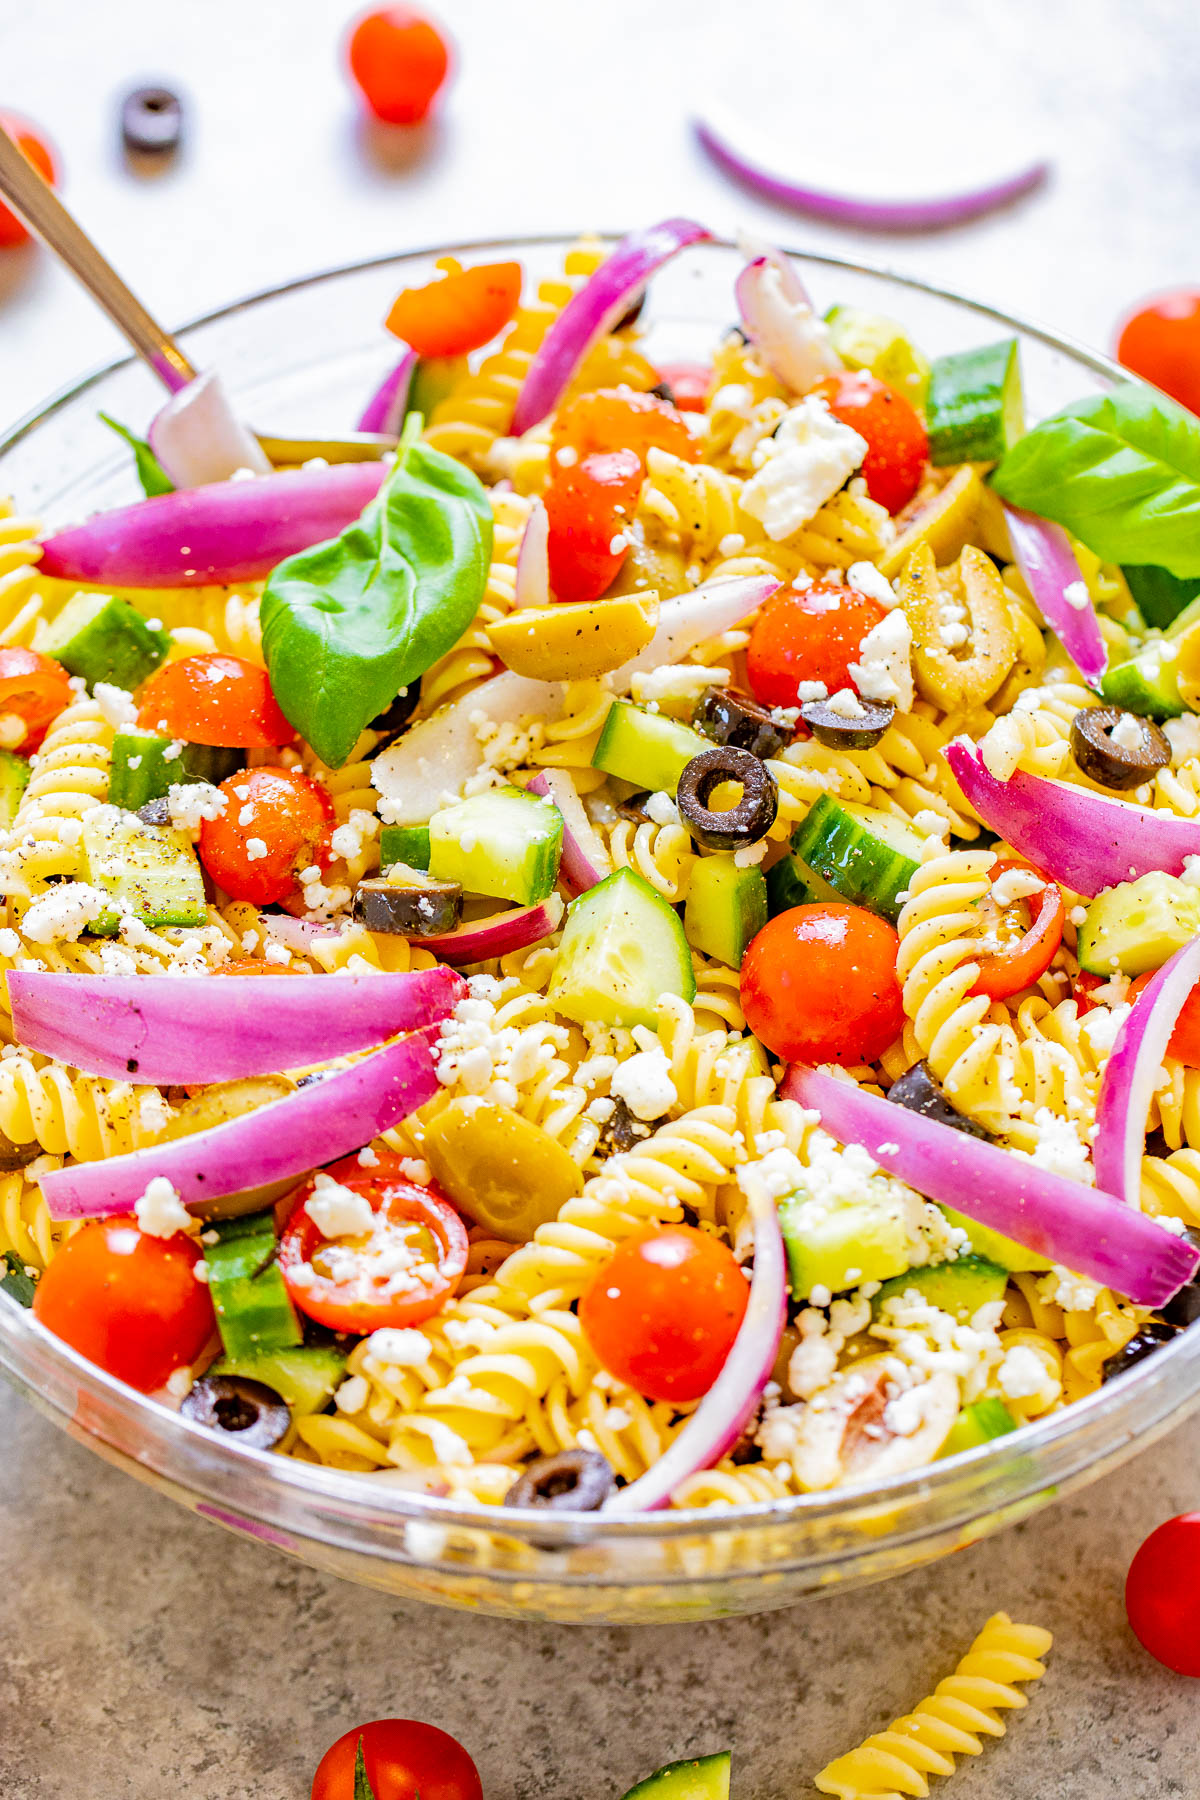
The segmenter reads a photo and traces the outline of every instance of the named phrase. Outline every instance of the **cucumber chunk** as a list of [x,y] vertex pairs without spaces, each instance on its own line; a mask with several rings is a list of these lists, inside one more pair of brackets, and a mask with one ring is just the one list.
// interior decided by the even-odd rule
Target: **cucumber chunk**
[[1052,1259],[1028,1249],[1002,1234],[978,1223],[948,1206],[940,1208],[950,1223],[966,1232],[972,1253],[976,1256],[1010,1273],[1047,1271],[1053,1267]]
[[738,868],[732,855],[716,855],[700,859],[692,871],[684,913],[684,932],[691,946],[737,970],[751,940],[768,920],[767,882],[758,867]]
[[563,818],[551,800],[532,795],[514,786],[506,786],[471,798],[434,814],[429,823],[429,874],[434,880],[459,883],[465,892],[511,900],[520,905],[534,905],[545,899],[555,886],[562,849]]
[[931,365],[926,410],[931,462],[937,466],[966,462],[997,462],[1025,431],[1018,341],[1012,337],[998,343],[936,358]]
[[245,1357],[301,1345],[302,1331],[276,1262],[277,1241],[273,1211],[269,1210],[212,1223],[210,1230],[219,1240],[204,1246],[209,1288],[226,1357],[236,1362]]
[[793,851],[789,852],[769,870],[766,877],[769,913],[773,917],[796,906],[825,902],[837,902],[842,898],[829,884],[811,870]]
[[87,880],[120,902],[112,913],[101,914],[88,928],[95,935],[115,935],[122,914],[133,914],[153,926],[199,926],[207,922],[207,905],[200,866],[188,835],[172,828],[148,825],[112,804],[95,807],[84,816],[82,843]]
[[1183,715],[1187,709],[1178,687],[1175,648],[1172,644],[1155,642],[1142,649],[1135,657],[1109,668],[1100,682],[1100,693],[1104,699],[1125,709],[1160,721]]
[[624,1800],[729,1800],[731,1756],[729,1752],[720,1752],[701,1758],[668,1764],[640,1782],[624,1796]]
[[1157,629],[1164,629],[1172,624],[1200,594],[1200,577],[1178,578],[1162,567],[1151,565],[1123,565],[1121,571],[1132,596],[1147,625]]
[[237,750],[184,743],[175,756],[168,756],[173,741],[166,738],[130,732],[117,734],[114,739],[108,800],[113,804],[135,812],[153,799],[165,796],[172,785],[207,781],[216,786],[243,765],[244,754]]
[[860,1199],[832,1204],[804,1193],[782,1200],[778,1211],[788,1259],[791,1293],[797,1301],[807,1300],[817,1288],[839,1293],[867,1281],[883,1281],[908,1271],[912,1254],[907,1212],[901,1199],[884,1191],[874,1195],[866,1191]]
[[938,1453],[939,1461],[975,1448],[1017,1429],[1017,1422],[999,1399],[988,1397],[964,1407]]
[[670,992],[691,1003],[696,990],[690,950],[677,913],[642,877],[623,867],[571,903],[548,996],[562,1014],[581,1024],[591,1021],[612,1025],[657,1027],[656,1006],[659,996]]
[[280,1395],[296,1416],[310,1415],[323,1409],[340,1383],[345,1371],[346,1353],[332,1346],[299,1344],[274,1350],[260,1350],[236,1356],[225,1354],[205,1372],[212,1376],[229,1375],[260,1381]]
[[930,375],[930,363],[912,343],[898,323],[885,315],[852,306],[834,305],[825,315],[833,347],[850,370],[867,370],[903,396],[917,409],[924,407]]
[[1004,1298],[1009,1272],[977,1255],[959,1257],[956,1261],[929,1265],[909,1270],[884,1282],[871,1304],[877,1314],[886,1300],[903,1294],[911,1289],[916,1291],[931,1305],[953,1316],[961,1323],[968,1323],[981,1306]]
[[840,801],[823,792],[792,835],[791,847],[794,858],[831,887],[838,899],[866,907],[892,922],[898,917],[904,894],[921,861],[922,839],[910,827],[878,809]]
[[684,766],[696,756],[712,748],[711,742],[687,725],[632,703],[615,701],[609,711],[592,759],[593,766],[640,787],[674,795]]
[[1200,932],[1200,890],[1168,874],[1154,870],[1135,881],[1119,884],[1103,893],[1089,903],[1085,922],[1078,928],[1077,955],[1082,969],[1105,977],[1117,970],[1132,977],[1158,968]]
[[10,751],[0,749],[0,825],[7,826],[14,820],[30,778],[31,768],[27,760]]
[[102,594],[78,593],[39,636],[37,648],[86,681],[89,691],[99,680],[132,691],[164,662],[171,639],[162,628],[152,628],[127,600]]
[[397,863],[428,873],[431,853],[429,825],[403,826],[389,825],[382,828],[380,835],[380,867],[385,870]]

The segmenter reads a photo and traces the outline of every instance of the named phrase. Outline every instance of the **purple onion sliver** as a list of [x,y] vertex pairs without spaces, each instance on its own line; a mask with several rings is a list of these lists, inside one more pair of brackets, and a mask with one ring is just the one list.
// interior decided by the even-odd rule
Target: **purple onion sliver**
[[409,402],[411,387],[418,360],[416,353],[410,349],[386,376],[367,403],[358,419],[356,428],[359,432],[398,436],[402,429]]
[[461,926],[451,933],[414,940],[424,950],[450,964],[462,964],[493,959],[526,948],[547,938],[557,929],[562,919],[563,902],[556,892],[538,905],[513,909]]
[[1097,1109],[1093,1154],[1097,1186],[1132,1206],[1140,1205],[1141,1168],[1149,1110],[1155,1086],[1176,1023],[1188,997],[1200,980],[1200,943],[1200,938],[1178,950],[1155,974],[1122,1023],[1102,1076]]
[[147,434],[151,449],[177,489],[193,488],[228,480],[238,471],[246,468],[261,476],[269,473],[272,466],[254,435],[236,417],[219,376],[210,369],[174,393],[152,420]]
[[514,608],[543,607],[551,604],[548,552],[549,520],[545,505],[540,497],[534,499],[521,540],[516,569],[514,601]]
[[567,770],[544,770],[528,783],[526,791],[552,800],[562,815],[564,822],[560,877],[575,895],[591,889],[612,872],[611,858],[588,818],[571,776]]
[[[1063,527],[1005,503],[1004,509],[1014,554],[1037,606],[1088,684],[1097,687],[1106,670],[1108,658],[1097,615],[1075,555]],[[1071,593],[1083,598],[1083,605],[1072,604]]]

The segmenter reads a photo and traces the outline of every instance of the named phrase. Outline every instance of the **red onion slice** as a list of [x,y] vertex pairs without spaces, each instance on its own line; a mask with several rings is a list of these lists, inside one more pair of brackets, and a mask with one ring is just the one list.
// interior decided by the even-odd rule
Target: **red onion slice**
[[549,578],[548,541],[549,524],[547,509],[539,497],[533,503],[522,538],[517,560],[514,604],[516,608],[543,607],[552,603]]
[[403,427],[418,359],[416,352],[409,350],[386,376],[364,407],[356,426],[357,431],[398,437]]
[[265,475],[271,473],[271,464],[255,437],[237,420],[218,374],[208,370],[172,395],[152,420],[147,434],[152,451],[178,490],[224,481],[243,468]]
[[483,767],[483,748],[478,730],[481,722],[501,726],[529,719],[556,720],[562,715],[563,685],[544,682],[506,671],[487,680],[408,729],[399,740],[377,756],[372,765],[372,782],[387,802],[386,821],[398,824],[424,824],[441,807],[462,796],[466,782]]
[[555,407],[592,345],[615,325],[652,276],[664,264],[689,245],[710,239],[711,233],[695,221],[672,217],[644,231],[628,235],[571,299],[550,328],[528,368],[517,402],[510,430],[518,437],[545,418]]
[[826,327],[804,300],[789,299],[779,264],[764,255],[749,263],[736,278],[735,293],[741,318],[746,334],[776,377],[790,390],[801,395],[843,367]]
[[1088,684],[1097,687],[1107,668],[1107,653],[1095,609],[1078,562],[1062,527],[1006,503],[1004,509],[1014,554],[1037,606]]
[[657,627],[649,644],[610,676],[614,692],[628,692],[632,676],[679,661],[700,645],[748,620],[778,589],[782,583],[774,577],[756,576],[715,579],[660,603]]
[[564,825],[560,877],[576,896],[592,888],[612,872],[613,865],[607,849],[591,824],[571,776],[567,770],[546,770],[528,783],[527,791],[551,799],[563,817]]
[[861,1089],[851,1080],[793,1063],[781,1088],[785,1096],[820,1112],[822,1125],[841,1143],[862,1145],[879,1165],[931,1199],[951,1205],[976,1222],[1000,1232],[1028,1248],[1145,1306],[1162,1306],[1193,1277],[1200,1263],[1200,1251],[1140,1212],[1105,1193],[1053,1173],[1001,1147],[974,1138]]
[[1175,953],[1155,974],[1122,1022],[1101,1079],[1093,1153],[1097,1185],[1134,1207],[1140,1206],[1141,1164],[1145,1146],[1146,1125],[1155,1084],[1175,1026],[1186,1001],[1200,979],[1200,942],[1198,938]]
[[978,746],[957,738],[947,746],[946,759],[965,797],[980,819],[1042,872],[1076,893],[1092,898],[1105,889],[1155,870],[1180,875],[1187,857],[1200,854],[1200,821],[1136,806],[1017,770],[1008,780],[999,780],[988,771]]
[[561,923],[564,907],[561,897],[556,892],[538,905],[514,909],[463,925],[451,933],[413,940],[418,946],[450,964],[461,965],[494,959],[531,946],[550,936]]
[[303,1067],[372,1048],[388,1038],[445,1019],[465,990],[462,980],[447,968],[415,972],[281,978],[267,974],[233,980],[155,976],[93,976],[21,970],[10,971],[9,989],[15,1038],[28,1048],[96,1076],[160,1084],[220,1082]]

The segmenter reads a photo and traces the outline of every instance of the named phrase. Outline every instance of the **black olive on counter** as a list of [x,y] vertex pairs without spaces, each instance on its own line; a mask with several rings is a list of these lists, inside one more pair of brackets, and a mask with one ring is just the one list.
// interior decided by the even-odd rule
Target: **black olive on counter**
[[167,826],[171,824],[169,802],[166,796],[159,796],[148,801],[136,811],[136,817],[144,823],[153,826]]
[[927,1063],[920,1060],[893,1083],[887,1094],[888,1099],[922,1116],[984,1140],[991,1140],[986,1129],[957,1110],[944,1092]]
[[1106,1382],[1127,1371],[1155,1352],[1177,1335],[1176,1327],[1156,1321],[1150,1321],[1141,1327],[1136,1335],[1102,1364],[1102,1381]]
[[[775,819],[778,807],[778,786],[761,759],[743,749],[726,744],[698,754],[686,764],[678,784],[676,803],[680,816],[694,840],[710,849],[727,850],[758,841],[766,834]],[[727,782],[742,785],[741,799],[725,811],[712,811],[707,804],[715,789]]]
[[[1146,782],[1171,762],[1171,747],[1166,735],[1154,721],[1114,706],[1084,708],[1074,716],[1070,734],[1071,749],[1082,772],[1100,785],[1119,791],[1134,788]],[[1113,735],[1118,726],[1128,735],[1129,729],[1123,721],[1128,721],[1136,729],[1137,742],[1126,744]]]
[[461,884],[431,880],[395,882],[384,879],[368,879],[359,883],[354,896],[353,915],[369,931],[408,937],[436,936],[454,930],[462,920],[463,892]]
[[164,86],[138,88],[128,95],[121,107],[121,128],[123,142],[127,150],[134,153],[164,155],[176,150],[181,140],[183,127],[183,110],[179,96]]
[[871,748],[879,742],[894,721],[895,707],[890,703],[859,700],[857,714],[852,717],[837,711],[829,700],[807,702],[800,708],[800,716],[817,740],[828,747],[845,750],[857,750]]
[[261,1382],[240,1376],[206,1376],[197,1381],[182,1402],[181,1413],[186,1417],[219,1433],[234,1436],[245,1446],[269,1450],[282,1439],[289,1427],[290,1413],[288,1406],[277,1392]]
[[597,1451],[576,1448],[564,1450],[530,1463],[506,1494],[504,1504],[513,1507],[589,1511],[598,1510],[614,1490],[616,1477],[606,1458]]
[[762,759],[776,756],[790,740],[790,734],[773,719],[770,713],[749,696],[730,688],[709,687],[703,694],[693,714],[693,723],[697,730],[719,744],[732,745]]

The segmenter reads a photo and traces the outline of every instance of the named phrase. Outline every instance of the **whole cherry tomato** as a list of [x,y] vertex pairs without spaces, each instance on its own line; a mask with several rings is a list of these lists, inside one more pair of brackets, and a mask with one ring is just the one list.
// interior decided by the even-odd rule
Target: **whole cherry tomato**
[[[0,126],[12,139],[25,158],[52,187],[58,184],[58,168],[54,153],[49,143],[37,128],[17,114],[0,111]],[[29,240],[30,234],[21,220],[7,207],[0,202],[0,248],[19,245]]]
[[768,921],[751,942],[743,960],[740,986],[742,1006],[750,1029],[778,1057],[816,1064],[831,1062],[848,1065],[876,1060],[901,1033],[904,1016],[896,963],[900,939],[892,926],[864,908],[842,903],[820,903],[791,908]]
[[450,269],[439,279],[419,288],[401,290],[385,319],[386,328],[424,358],[458,357],[489,342],[511,320],[519,302],[523,270],[517,261]]
[[[993,866],[990,877],[993,883],[1006,872],[1017,870],[1042,884],[1033,894],[1004,908],[989,897],[986,903],[993,935],[1001,941],[1003,947],[980,960],[978,977],[970,993],[1003,1000],[1035,984],[1051,963],[1060,946],[1066,916],[1062,893],[1057,884],[1014,860],[998,860]],[[1031,915],[1031,923],[1026,920],[1026,907]]]
[[[18,646],[0,647],[0,718],[7,717],[14,721],[6,748],[28,755],[39,746],[50,724],[73,699],[69,673],[59,662],[41,653]],[[23,723],[24,735],[16,736]]]
[[282,900],[297,890],[299,870],[312,866],[325,867],[332,858],[330,839],[336,816],[328,791],[299,769],[262,766],[235,773],[219,785],[226,798],[225,812],[201,823],[198,845],[199,858],[215,882],[232,898],[262,907]]
[[210,746],[259,748],[283,746],[294,741],[296,734],[277,704],[265,669],[244,659],[223,653],[204,653],[168,663],[144,684],[139,695],[138,723],[142,728],[173,738]]
[[544,495],[549,527],[548,548],[550,583],[555,599],[566,602],[594,600],[604,593],[615,578],[627,554],[627,527],[631,524],[643,480],[642,462],[632,450],[624,449],[586,456],[566,465],[556,461]]
[[552,459],[566,446],[582,458],[595,453],[630,450],[644,463],[649,448],[658,448],[684,461],[699,461],[702,446],[688,428],[677,407],[655,395],[626,388],[588,392],[562,407],[556,418],[551,439]]
[[360,1743],[364,1770],[376,1800],[482,1800],[482,1787],[477,1768],[465,1749],[448,1733],[422,1722],[400,1719],[380,1719],[356,1727],[337,1740],[324,1755],[314,1777],[310,1800],[355,1800],[355,1767]]
[[869,372],[859,371],[830,376],[812,391],[825,400],[832,414],[866,440],[868,448],[861,470],[870,497],[895,515],[915,496],[928,458],[928,438],[922,419],[906,399]]
[[785,589],[776,594],[756,616],[746,654],[748,679],[755,698],[764,706],[794,707],[798,704],[800,683],[822,682],[830,694],[851,684],[850,664],[859,660],[862,639],[887,615],[882,604],[850,587],[819,581],[804,590]]
[[702,412],[706,409],[713,386],[713,372],[710,366],[700,363],[679,362],[657,365],[657,372],[672,394],[675,407],[682,412]]
[[351,72],[371,111],[382,121],[393,124],[414,124],[425,117],[450,68],[450,55],[446,39],[432,21],[407,7],[391,6],[363,15],[352,28],[347,51]]
[[[1168,1045],[1168,1054],[1188,1067],[1200,1068],[1200,986],[1196,986],[1187,997],[1172,1032]],[[1128,988],[1127,999],[1130,1004],[1135,1002],[1153,977],[1155,971],[1148,971],[1135,979]]]
[[1129,316],[1120,328],[1116,353],[1119,361],[1193,411],[1200,414],[1200,289],[1180,289],[1159,296]]
[[1130,1625],[1141,1644],[1154,1658],[1175,1673],[1200,1679],[1200,1511],[1177,1516],[1158,1527],[1139,1548],[1130,1567],[1126,1583],[1125,1602]]

